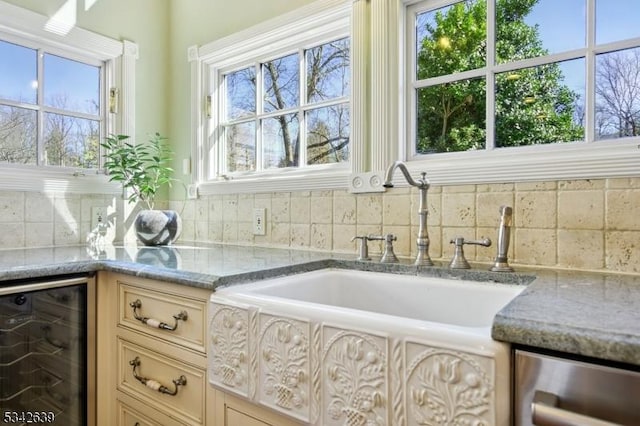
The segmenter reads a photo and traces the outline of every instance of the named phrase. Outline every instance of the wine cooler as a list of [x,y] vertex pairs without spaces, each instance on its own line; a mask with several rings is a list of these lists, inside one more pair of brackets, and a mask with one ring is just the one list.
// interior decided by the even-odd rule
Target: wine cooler
[[95,280],[84,276],[43,282],[16,282],[0,283],[0,425],[10,424],[14,425],[47,424],[63,426],[86,426],[95,424]]

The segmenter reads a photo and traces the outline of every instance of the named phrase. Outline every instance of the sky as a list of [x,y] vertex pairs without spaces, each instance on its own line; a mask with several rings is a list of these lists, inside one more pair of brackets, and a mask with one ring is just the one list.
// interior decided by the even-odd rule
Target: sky
[[[586,47],[586,0],[540,0],[526,20],[529,25],[538,24],[541,38],[545,47],[552,53]],[[602,44],[640,36],[640,0],[596,0],[596,44]],[[585,64],[584,60],[576,60],[561,64],[566,84],[575,91],[584,95],[584,82]]]
[[[99,103],[100,71],[98,67],[62,58],[45,53],[44,60],[44,96],[48,106],[58,106],[56,98],[66,97],[66,108],[78,112],[95,112],[92,103]],[[6,42],[0,40],[0,99],[6,99],[33,104],[36,102],[37,88],[37,51],[32,49]]]

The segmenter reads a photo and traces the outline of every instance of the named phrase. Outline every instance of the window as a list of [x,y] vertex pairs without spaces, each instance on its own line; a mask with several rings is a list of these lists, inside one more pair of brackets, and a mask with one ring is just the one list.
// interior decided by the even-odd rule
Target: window
[[118,186],[109,182],[103,174],[95,173],[101,166],[99,141],[107,133],[135,134],[135,63],[139,50],[135,43],[111,39],[64,22],[55,16],[51,18],[0,0],[0,189],[17,190],[115,193]]
[[226,155],[221,158],[223,170],[227,173],[257,171],[349,162],[349,108],[348,103],[349,81],[349,38],[343,38],[270,60],[239,70],[223,74],[225,96],[222,110],[226,112],[221,122]]
[[298,188],[301,182],[311,188],[324,186],[319,180],[339,181],[344,187],[344,176],[350,171],[350,63],[349,2],[318,2],[217,42],[198,48],[198,61],[203,77],[203,93],[193,98],[208,97],[211,106],[207,110],[211,116],[203,118],[205,133],[201,137],[207,155],[201,157],[200,191],[207,194],[207,183],[234,187],[233,191],[243,191],[241,182],[247,182],[246,190],[257,190],[256,185],[274,186],[269,179],[278,179],[280,188],[286,189],[287,181]]
[[101,92],[104,63],[87,59],[83,61],[68,58],[37,48],[0,39],[0,136],[0,162],[6,163],[40,165],[94,169],[99,168],[99,142],[105,116]]
[[[562,152],[572,152],[569,157],[586,177],[621,172],[612,167],[605,172],[600,161],[597,172],[590,174],[586,162],[579,166],[580,159],[599,151],[604,162],[607,155],[629,156],[638,141],[629,138],[640,136],[640,31],[636,24],[640,18],[640,11],[633,0],[511,0],[415,1],[403,0],[408,3],[405,24],[406,68],[407,156],[416,161],[429,161],[437,169],[437,158],[446,153],[448,158],[480,158],[495,161],[498,166],[529,162],[531,170],[517,169],[529,177],[560,177],[549,170],[548,176],[542,176],[534,170],[539,164],[550,168],[549,155],[562,160]],[[452,154],[466,152],[466,157]]]

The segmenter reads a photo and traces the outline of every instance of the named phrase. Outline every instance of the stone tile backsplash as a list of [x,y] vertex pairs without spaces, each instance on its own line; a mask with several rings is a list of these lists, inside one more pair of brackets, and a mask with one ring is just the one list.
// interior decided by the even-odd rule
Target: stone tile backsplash
[[[100,207],[107,208],[108,217],[104,218],[113,225],[109,229],[107,238],[111,241],[124,239],[121,227],[114,226],[118,223],[124,223],[122,212],[122,201],[118,202],[111,196],[88,194],[72,194],[10,191],[0,191],[0,248],[44,247],[81,244],[87,242],[87,237],[91,230],[91,222],[92,207]],[[116,219],[119,214],[120,220]]]
[[[449,240],[457,236],[476,239],[486,237],[496,240],[500,205],[511,205],[514,210],[509,258],[512,264],[594,270],[610,270],[640,273],[640,178],[533,182],[508,184],[432,187],[429,192],[429,234],[431,241],[430,253],[433,258],[448,261],[454,252]],[[183,217],[184,228],[182,239],[201,241],[302,248],[356,254],[356,243],[351,240],[354,235],[393,233],[399,238],[394,244],[396,255],[408,257],[415,256],[415,237],[417,233],[417,191],[407,188],[395,188],[384,193],[370,194],[351,194],[345,191],[280,192],[255,194],[215,195],[188,201]],[[266,236],[252,236],[251,212],[254,207],[265,207],[267,212]],[[487,248],[468,246],[464,250],[468,259],[489,262],[495,257],[495,246]],[[370,253],[379,254],[382,248],[380,243],[370,242]]]
[[[456,236],[476,239],[484,236],[496,240],[500,205],[511,205],[514,211],[509,257],[512,264],[595,270],[609,270],[640,273],[640,178],[537,182],[508,184],[432,187],[428,196],[430,253],[434,259],[449,261],[454,250],[449,241]],[[214,195],[192,200],[171,202],[168,206],[182,212],[183,226],[182,240],[310,249],[331,252],[356,253],[355,235],[393,233],[399,238],[393,245],[398,256],[410,257],[415,255],[415,237],[417,233],[417,191],[407,188],[395,188],[384,193],[355,195],[341,190]],[[91,227],[91,207],[109,206],[111,228],[108,237],[110,241],[135,241],[130,229],[134,212],[122,200],[102,195],[0,191],[0,247],[9,248],[80,244],[85,242]],[[488,262],[495,258],[495,247],[466,246],[467,259]],[[252,210],[259,207],[266,209],[266,236],[254,236],[252,232]],[[380,243],[370,242],[370,253],[379,254],[382,248]]]

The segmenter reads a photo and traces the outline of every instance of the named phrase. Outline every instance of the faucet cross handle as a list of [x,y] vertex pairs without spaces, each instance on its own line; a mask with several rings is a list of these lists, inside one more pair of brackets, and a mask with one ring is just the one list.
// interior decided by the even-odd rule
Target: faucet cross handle
[[488,248],[491,244],[491,240],[488,238],[483,238],[480,240],[467,240],[462,237],[456,237],[451,239],[449,243],[454,244],[454,254],[452,259],[449,265],[450,268],[455,269],[468,269],[471,267],[465,257],[463,247],[465,244],[480,245]]

